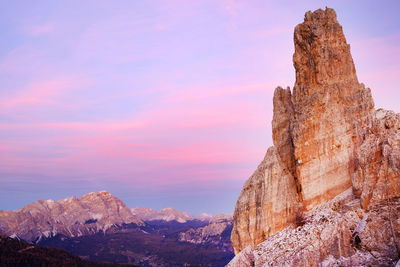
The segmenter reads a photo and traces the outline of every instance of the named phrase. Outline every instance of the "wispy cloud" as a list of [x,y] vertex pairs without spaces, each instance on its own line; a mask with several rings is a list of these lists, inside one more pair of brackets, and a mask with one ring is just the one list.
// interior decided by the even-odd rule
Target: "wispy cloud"
[[29,82],[21,88],[17,88],[12,91],[8,90],[7,94],[0,95],[3,104],[0,110],[5,111],[21,108],[21,107],[26,108],[30,106],[41,105],[66,105],[61,102],[61,98],[68,94],[73,94],[76,90],[90,86],[91,82],[85,77],[73,76],[59,76],[61,77],[56,77],[46,80]]
[[54,24],[54,23],[49,22],[47,23],[36,25],[30,25],[26,27],[25,31],[26,31],[28,35],[36,37],[49,34],[57,30]]

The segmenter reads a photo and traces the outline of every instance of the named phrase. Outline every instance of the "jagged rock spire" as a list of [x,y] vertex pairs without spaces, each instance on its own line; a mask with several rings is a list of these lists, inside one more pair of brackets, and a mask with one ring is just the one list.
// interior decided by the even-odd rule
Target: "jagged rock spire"
[[367,118],[374,110],[374,105],[369,89],[358,83],[354,63],[341,26],[336,19],[336,14],[333,9],[327,8],[305,13],[304,22],[296,26],[294,36],[295,52],[293,56],[293,60],[296,71],[296,80],[292,95],[293,115],[289,134],[292,138],[294,148],[295,176],[300,186],[305,209],[309,209],[323,202],[331,199],[351,186],[351,180],[353,157],[356,144],[354,138],[355,134],[354,122]]
[[295,52],[293,56],[293,61],[296,72],[296,80],[295,87],[298,89],[295,97],[301,97],[303,89],[329,85],[335,83],[350,82],[354,85],[358,84],[355,67],[353,61],[350,51],[350,46],[347,42],[343,32],[342,27],[337,20],[335,11],[329,7],[324,10],[319,9],[314,12],[308,11],[305,15],[304,22],[296,26],[294,33],[294,38]]
[[269,149],[265,158],[244,186],[236,205],[234,216],[234,227],[232,233],[232,242],[236,253],[249,245],[253,246],[292,223],[301,211],[310,209],[331,199],[352,186],[351,176],[354,171],[354,160],[355,150],[358,144],[354,124],[365,121],[374,111],[374,105],[369,89],[358,83],[354,63],[341,26],[337,21],[335,11],[329,8],[306,13],[304,22],[296,26],[294,35],[295,51],[293,58],[296,75],[296,80],[293,91],[279,87],[274,92],[274,114],[272,124],[274,147]]

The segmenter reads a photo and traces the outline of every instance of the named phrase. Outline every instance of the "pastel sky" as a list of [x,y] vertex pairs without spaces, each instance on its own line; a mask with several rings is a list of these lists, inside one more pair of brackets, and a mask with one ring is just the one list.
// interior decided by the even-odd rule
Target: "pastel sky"
[[195,214],[206,212],[214,214],[219,212],[232,213],[236,200],[245,181],[253,172],[271,144],[272,95],[276,86],[293,86],[295,77],[292,63],[294,26],[303,21],[305,11],[329,6],[335,8],[352,50],[359,80],[372,89],[376,106],[400,112],[398,83],[400,75],[400,1],[237,1],[233,0],[129,1],[18,1],[1,1],[0,22],[0,167],[0,209],[16,209],[39,199],[60,199],[74,195],[80,196],[88,192],[106,190],[119,197],[130,207],[142,206],[159,209],[169,206]]

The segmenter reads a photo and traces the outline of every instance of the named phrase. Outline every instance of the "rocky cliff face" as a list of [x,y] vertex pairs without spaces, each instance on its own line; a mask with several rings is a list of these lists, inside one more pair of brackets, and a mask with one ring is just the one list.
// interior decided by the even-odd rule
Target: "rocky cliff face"
[[398,196],[400,191],[400,115],[390,111],[379,109],[370,116],[368,121],[362,125],[357,125],[358,131],[357,139],[359,143],[355,153],[353,180],[353,189],[355,193],[361,200],[361,204],[364,209],[367,209],[370,203],[376,202]]
[[294,220],[295,212],[297,208],[297,197],[295,181],[289,171],[285,169],[284,164],[281,160],[275,147],[270,147],[264,159],[253,174],[244,185],[240,196],[236,204],[234,216],[234,225],[231,240],[236,253],[249,245],[254,246],[266,239],[269,236],[281,230]]
[[[303,214],[324,203],[352,187],[356,197],[360,197],[363,209],[400,195],[400,171],[399,115],[392,112],[380,110],[375,111],[370,89],[359,83],[348,45],[333,8],[306,13],[304,22],[296,26],[294,34],[295,51],[293,58],[296,75],[296,80],[293,90],[277,87],[273,98],[274,110],[272,125],[274,147],[268,149],[267,155],[255,172],[245,184],[235,207],[232,241],[236,253],[249,246],[253,247],[272,236],[301,218]],[[331,237],[343,235],[342,246],[348,246],[350,224],[345,224],[343,231],[332,226]],[[314,265],[330,255],[334,257],[346,256],[342,250],[337,253],[330,249],[329,241],[324,255],[307,263]],[[249,248],[241,254],[242,264],[253,261]],[[319,239],[312,238],[313,243]]]
[[134,223],[138,225],[143,225],[143,221],[131,213],[131,211],[121,200],[107,192],[103,191],[96,193],[89,193],[79,198],[73,197],[62,200],[56,202],[52,200],[40,200],[15,211],[0,211],[0,227],[1,231],[10,236],[15,237],[31,242],[36,242],[45,237],[51,237],[60,234],[71,237],[93,234],[101,231],[105,231],[113,225],[121,225],[124,223]]
[[307,12],[303,23],[296,26],[294,34],[295,52],[293,56],[293,60],[296,71],[296,79],[292,99],[294,114],[291,124],[291,133],[294,149],[295,175],[300,185],[300,192],[305,208],[309,209],[331,199],[351,186],[352,157],[355,146],[353,139],[355,133],[354,122],[364,120],[373,112],[374,105],[369,89],[358,83],[355,68],[350,52],[350,47],[347,43],[341,25],[337,22],[335,10],[328,8],[324,11]]

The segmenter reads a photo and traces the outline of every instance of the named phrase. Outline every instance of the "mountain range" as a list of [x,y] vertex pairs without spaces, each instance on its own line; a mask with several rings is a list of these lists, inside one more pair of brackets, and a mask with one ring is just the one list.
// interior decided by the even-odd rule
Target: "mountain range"
[[137,207],[131,210],[118,198],[105,191],[94,193],[89,193],[79,198],[72,197],[57,201],[49,200],[40,200],[14,211],[0,211],[0,231],[13,238],[39,245],[63,249],[86,260],[106,262],[135,264],[143,266],[162,266],[201,265],[224,266],[233,256],[233,249],[230,242],[230,235],[233,224],[233,219],[231,215],[220,214],[213,216],[204,214],[198,217],[168,207],[159,211],[153,209]]
[[[181,212],[174,209],[170,207],[165,208],[159,211],[150,208],[146,208],[138,207],[133,209],[132,208],[132,213],[140,218],[145,221],[156,221],[158,220],[170,222],[171,221],[175,221],[181,223],[183,223],[197,219],[195,217],[191,215],[186,212]],[[197,218],[200,220],[202,220],[201,218]]]

